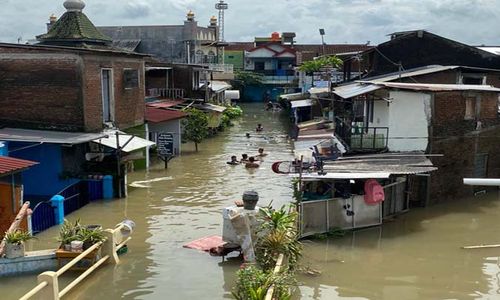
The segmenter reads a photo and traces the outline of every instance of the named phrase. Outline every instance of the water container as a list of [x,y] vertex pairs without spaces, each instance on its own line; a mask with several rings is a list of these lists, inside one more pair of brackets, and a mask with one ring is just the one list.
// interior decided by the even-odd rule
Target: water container
[[71,251],[74,252],[82,252],[83,248],[83,242],[81,241],[72,241],[71,244]]
[[254,210],[259,199],[258,193],[254,191],[247,191],[243,193],[243,197],[242,198],[244,205],[244,209],[249,210]]

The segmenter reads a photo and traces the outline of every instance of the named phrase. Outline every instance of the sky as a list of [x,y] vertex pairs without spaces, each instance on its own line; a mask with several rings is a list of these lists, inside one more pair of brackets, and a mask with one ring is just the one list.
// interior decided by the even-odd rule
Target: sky
[[[387,34],[398,31],[424,29],[440,35],[472,45],[500,45],[500,0],[301,0],[226,0],[230,7],[225,13],[225,41],[253,41],[254,36],[270,36],[270,32],[297,32],[296,43],[321,43],[318,28],[325,28],[325,43],[364,43],[377,44],[388,40]],[[183,24],[187,10],[193,11],[200,26],[208,26],[210,16],[218,14],[213,5],[219,0],[84,0],[87,6],[84,11],[96,26],[113,25],[168,25]],[[61,17],[65,10],[62,4],[65,0],[0,0],[0,42],[17,42],[18,38],[25,42],[46,31],[45,23],[52,12]]]

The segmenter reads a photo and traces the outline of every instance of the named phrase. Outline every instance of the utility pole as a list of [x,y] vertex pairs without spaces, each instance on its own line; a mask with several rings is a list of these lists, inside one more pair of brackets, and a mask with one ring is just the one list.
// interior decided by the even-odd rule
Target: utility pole
[[319,29],[319,32],[321,36],[322,44],[322,54],[324,57],[325,53],[325,44],[324,40],[325,30],[323,29]]

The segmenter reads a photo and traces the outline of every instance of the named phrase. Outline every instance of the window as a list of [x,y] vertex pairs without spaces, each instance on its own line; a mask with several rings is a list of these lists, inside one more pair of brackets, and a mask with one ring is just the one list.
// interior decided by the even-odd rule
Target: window
[[486,75],[482,74],[466,73],[462,73],[464,74],[461,74],[459,83],[461,84],[472,85],[485,85],[486,83]]
[[471,120],[475,118],[476,114],[476,98],[474,97],[467,97],[465,101],[465,114],[464,119],[467,120]]
[[105,123],[114,121],[114,109],[113,80],[112,69],[101,69],[101,84],[102,92],[103,114],[103,122]]
[[129,89],[138,88],[139,86],[139,74],[137,69],[126,69],[124,70],[123,79],[123,84],[125,89]]
[[265,63],[263,62],[255,62],[254,65],[254,70],[265,70]]
[[234,56],[233,55],[229,55],[228,58],[230,59],[234,59]]

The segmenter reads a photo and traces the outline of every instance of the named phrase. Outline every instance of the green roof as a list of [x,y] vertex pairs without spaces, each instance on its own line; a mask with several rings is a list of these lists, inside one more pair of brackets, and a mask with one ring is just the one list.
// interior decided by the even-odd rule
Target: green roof
[[52,26],[48,33],[37,36],[37,39],[45,43],[53,41],[84,42],[110,43],[112,40],[100,32],[93,24],[83,12],[79,11],[68,11]]

